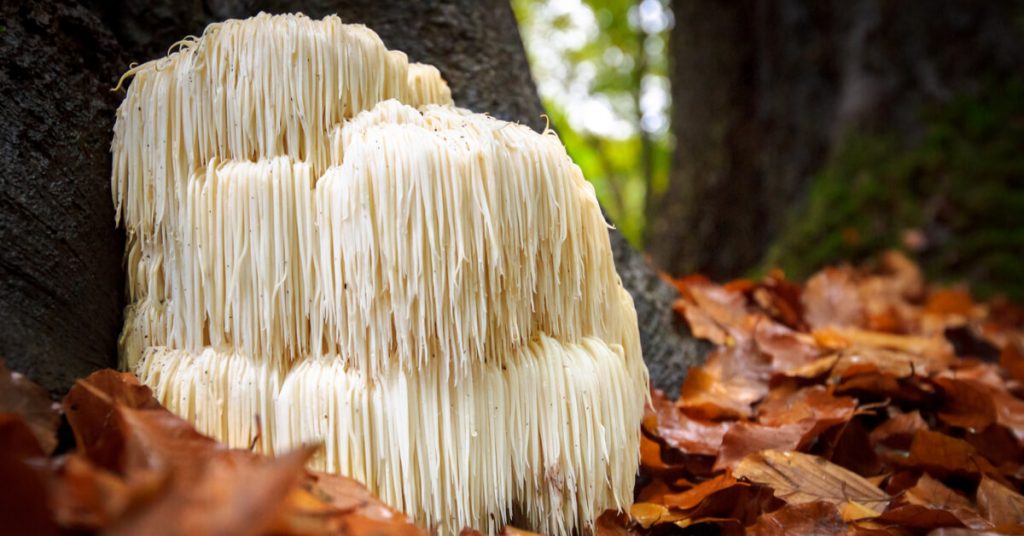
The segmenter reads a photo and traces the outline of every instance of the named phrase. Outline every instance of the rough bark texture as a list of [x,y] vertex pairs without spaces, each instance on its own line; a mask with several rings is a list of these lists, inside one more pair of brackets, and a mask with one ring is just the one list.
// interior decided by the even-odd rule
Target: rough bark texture
[[882,133],[910,141],[921,135],[921,106],[945,101],[958,93],[974,91],[985,82],[1019,74],[1024,58],[1019,22],[1024,2],[1017,0],[975,2],[968,0],[743,0],[725,3],[712,0],[672,0],[676,24],[671,33],[669,50],[673,101],[672,126],[677,142],[670,185],[651,215],[650,252],[659,265],[673,274],[700,271],[717,278],[736,277],[756,264],[802,199],[811,177],[851,128]]
[[90,10],[67,2],[1,2],[0,11],[0,241],[0,354],[12,369],[28,375],[52,391],[66,388],[74,379],[113,362],[121,318],[122,284],[121,262],[122,240],[115,228],[109,183],[110,163],[109,146],[114,113],[119,98],[111,92],[121,62],[114,39]]
[[[348,22],[361,22],[378,32],[389,47],[405,51],[412,60],[436,65],[449,82],[458,105],[541,128],[543,111],[531,78],[513,14],[507,2],[498,0],[441,2],[353,1],[264,1],[86,0],[84,8],[71,3],[23,2],[20,7],[5,6],[0,90],[3,94],[2,153],[0,235],[5,246],[0,254],[5,291],[0,298],[0,348],[14,367],[54,390],[66,388],[73,379],[113,362],[122,302],[121,239],[114,229],[109,187],[109,143],[115,106],[120,96],[108,91],[131,62],[142,62],[164,55],[171,44],[188,34],[199,34],[209,22],[267,12],[301,11],[315,18],[335,12]],[[654,384],[675,394],[688,366],[699,362],[706,350],[676,322],[670,307],[676,292],[614,231],[613,242],[621,277],[634,296],[640,321],[642,341]]]
[[164,55],[170,45],[186,35],[200,35],[207,24],[230,18],[245,18],[263,11],[271,13],[303,12],[314,19],[336,13],[346,22],[365,24],[379,34],[389,48],[405,51],[411,60],[435,65],[450,84],[456,102],[475,111],[488,113],[499,118],[519,121],[535,128],[543,128],[542,108],[531,77],[513,13],[507,1],[497,0],[414,1],[330,0],[209,0],[205,2],[165,0],[117,0],[97,3],[97,7],[127,54],[135,61],[144,61]]

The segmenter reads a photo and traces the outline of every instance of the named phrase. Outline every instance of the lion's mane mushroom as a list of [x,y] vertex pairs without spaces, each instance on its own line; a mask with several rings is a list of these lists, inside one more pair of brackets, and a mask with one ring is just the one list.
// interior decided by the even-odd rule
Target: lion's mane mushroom
[[229,445],[279,452],[310,440],[325,442],[314,466],[358,478],[385,500],[448,534],[468,525],[493,533],[514,516],[547,533],[568,533],[590,524],[605,509],[629,505],[638,461],[639,427],[647,384],[632,301],[616,275],[606,226],[593,192],[552,131],[545,134],[451,106],[451,94],[436,68],[409,63],[365,27],[341,24],[338,17],[264,16],[216,24],[166,58],[137,67],[115,125],[113,187],[118,213],[126,228],[129,303],[121,343],[121,362],[155,390],[162,403]]

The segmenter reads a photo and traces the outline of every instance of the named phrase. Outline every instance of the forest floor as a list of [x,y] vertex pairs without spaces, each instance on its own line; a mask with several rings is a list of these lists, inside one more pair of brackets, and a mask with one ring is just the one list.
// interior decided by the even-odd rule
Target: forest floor
[[[636,502],[627,513],[608,512],[597,521],[598,534],[1021,534],[1024,524],[1024,310],[1000,298],[978,303],[965,289],[930,287],[916,266],[899,254],[889,253],[865,265],[826,268],[801,285],[774,271],[760,281],[738,280],[720,286],[698,275],[672,281],[682,293],[676,307],[695,335],[717,345],[704,366],[691,370],[675,401],[655,390],[643,424]],[[132,375],[104,369],[77,383],[59,406],[22,375],[0,368],[0,505],[0,533],[45,534],[73,531],[121,533],[184,533],[419,534],[424,532],[350,479],[305,471],[312,447],[274,458],[222,446],[163,408]]]

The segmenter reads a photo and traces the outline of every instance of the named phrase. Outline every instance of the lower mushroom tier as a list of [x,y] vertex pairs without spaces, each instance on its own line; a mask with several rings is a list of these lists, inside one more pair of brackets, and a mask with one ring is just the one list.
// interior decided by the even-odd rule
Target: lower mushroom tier
[[218,353],[210,348],[199,354],[150,347],[134,370],[168,408],[195,423],[198,429],[235,447],[246,448],[253,444],[267,453],[281,452],[307,442],[322,442],[324,446],[311,463],[315,469],[346,475],[361,481],[385,501],[443,533],[456,534],[466,525],[493,533],[510,520],[548,534],[566,534],[590,525],[605,509],[630,505],[638,462],[639,428],[647,393],[647,372],[639,358],[626,360],[621,349],[591,338],[570,345],[542,335],[502,365],[479,364],[456,384],[438,366],[409,373],[394,371],[381,381],[371,383],[357,373],[344,369],[341,358],[309,358],[287,371],[278,371],[240,355]]

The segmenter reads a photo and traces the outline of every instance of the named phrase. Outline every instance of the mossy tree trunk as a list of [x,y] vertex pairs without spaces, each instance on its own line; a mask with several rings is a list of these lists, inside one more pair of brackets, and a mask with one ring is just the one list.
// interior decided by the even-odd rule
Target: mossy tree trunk
[[1020,21],[1024,13],[1024,2],[1013,0],[978,2],[967,0],[744,0],[723,3],[713,0],[672,0],[675,23],[670,35],[669,58],[673,100],[672,129],[677,143],[669,187],[651,207],[648,241],[653,259],[667,271],[677,274],[700,271],[717,278],[735,277],[756,266],[803,201],[812,176],[854,130],[911,141],[922,136],[921,108],[946,102],[958,94],[976,92],[986,83],[1022,73],[1024,50]]

